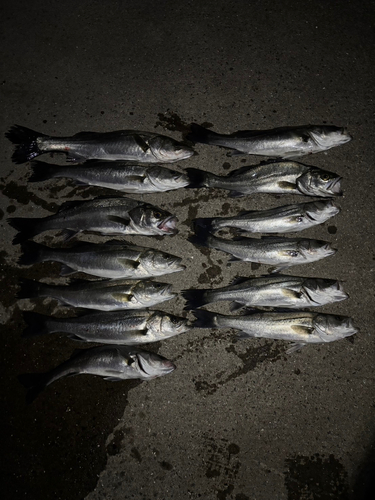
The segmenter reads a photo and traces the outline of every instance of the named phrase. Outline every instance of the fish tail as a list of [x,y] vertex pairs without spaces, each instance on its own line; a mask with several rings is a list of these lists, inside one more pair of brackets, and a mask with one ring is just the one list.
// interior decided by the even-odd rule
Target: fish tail
[[28,311],[23,313],[23,318],[25,322],[28,326],[24,330],[21,337],[30,337],[48,334],[52,332],[48,329],[46,325],[46,321],[47,317],[44,315]]
[[210,302],[207,299],[207,293],[210,290],[202,289],[192,289],[188,290],[183,290],[182,295],[186,301],[185,310],[194,310]]
[[210,311],[202,310],[195,310],[193,314],[196,318],[196,319],[193,323],[193,328],[218,328],[218,316],[217,314]]
[[185,171],[188,177],[189,183],[188,188],[192,188],[209,187],[209,179],[210,175],[209,173],[199,169],[193,168],[186,168]]
[[29,241],[22,243],[21,248],[23,252],[18,261],[18,264],[28,266],[33,264],[38,263],[43,261],[43,252],[44,246],[34,242]]
[[21,164],[31,160],[36,157],[43,153],[40,149],[37,142],[38,138],[46,137],[46,135],[18,125],[13,125],[10,129],[5,135],[10,141],[16,145],[16,148],[14,152],[12,157],[12,161],[17,164]]
[[51,164],[43,162],[36,160],[31,163],[31,167],[33,171],[29,179],[29,182],[41,182],[55,177],[59,177],[59,173],[60,169],[58,165]]
[[191,132],[187,135],[187,139],[195,143],[213,144],[215,141],[215,139],[220,135],[212,131],[195,123],[191,123],[190,128]]
[[215,229],[213,223],[215,219],[213,218],[198,218],[193,220],[194,227],[197,228],[197,226],[206,230],[204,231],[211,232],[215,231]]
[[17,377],[19,381],[27,390],[26,396],[26,400],[27,404],[31,404],[36,398],[44,389],[48,384],[49,375],[47,371],[47,373],[30,373],[22,374]]
[[29,298],[35,298],[39,297],[44,285],[36,281],[25,279],[21,279],[20,278],[19,283],[21,287],[19,291],[17,293],[17,297],[18,299]]
[[188,240],[194,244],[200,246],[206,247],[210,247],[209,241],[210,237],[210,233],[206,231],[206,229],[197,225],[194,226],[195,233],[194,235],[189,237]]
[[8,218],[7,220],[8,224],[19,232],[13,239],[13,244],[18,244],[32,238],[40,232],[38,227],[38,223],[43,219],[33,218],[34,219],[28,218]]

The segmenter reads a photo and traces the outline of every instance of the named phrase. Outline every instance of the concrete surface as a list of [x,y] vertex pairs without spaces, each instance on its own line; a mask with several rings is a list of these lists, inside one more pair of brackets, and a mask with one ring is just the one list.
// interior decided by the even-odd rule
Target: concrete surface
[[[339,250],[336,256],[311,265],[296,267],[291,274],[344,279],[350,300],[323,309],[353,316],[360,331],[354,338],[327,345],[309,347],[287,357],[286,343],[260,340],[236,343],[234,332],[195,330],[150,348],[176,361],[178,368],[172,375],[147,383],[111,383],[86,375],[54,383],[31,406],[26,406],[24,389],[15,378],[21,373],[47,370],[69,357],[78,344],[61,337],[22,339],[22,308],[59,314],[55,303],[16,301],[17,279],[21,276],[60,282],[57,263],[21,269],[17,265],[20,248],[11,244],[14,233],[5,220],[10,216],[46,216],[62,202],[104,192],[97,189],[82,190],[66,179],[28,185],[29,166],[11,164],[12,145],[1,135],[1,219],[3,246],[1,254],[2,354],[2,401],[1,406],[3,499],[126,499],[287,500],[370,499],[374,472],[374,329],[374,241],[373,224],[374,190],[373,90],[374,86],[374,2],[298,0],[272,1],[91,1],[48,1],[3,3],[1,19],[3,40],[1,81],[2,131],[17,123],[49,134],[70,135],[82,130],[106,131],[124,128],[154,130],[180,139],[190,122],[210,123],[218,131],[319,123],[347,126],[354,138],[353,142],[305,161],[343,175],[345,195],[341,200],[342,212],[336,219],[303,234],[330,240]],[[237,213],[241,209],[265,208],[303,199],[298,197],[256,196],[233,200],[222,190],[185,190],[143,198],[177,214],[181,224],[177,237],[161,239],[132,238],[141,244],[149,244],[183,256],[187,271],[164,278],[178,290],[191,287],[214,287],[228,283],[235,275],[262,275],[268,269],[243,263],[227,264],[229,258],[221,252],[200,250],[187,241],[192,217]],[[199,167],[219,174],[246,164],[256,164],[260,158],[231,158],[224,149],[196,146],[198,154],[179,166]],[[181,314],[185,301],[180,297],[164,305],[165,310]],[[52,233],[37,239],[51,243]]]

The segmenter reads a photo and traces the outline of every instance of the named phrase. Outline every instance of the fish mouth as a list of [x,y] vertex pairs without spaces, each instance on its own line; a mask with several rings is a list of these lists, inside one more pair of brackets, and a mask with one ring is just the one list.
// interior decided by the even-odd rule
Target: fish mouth
[[179,231],[176,227],[176,223],[178,222],[178,218],[177,217],[172,215],[168,217],[161,222],[157,225],[158,229],[162,231],[163,232],[170,234],[175,234]]
[[342,196],[343,193],[341,189],[341,185],[342,177],[340,177],[333,179],[329,184],[328,183],[327,190],[336,195],[341,196]]
[[148,371],[148,368],[155,370],[142,356],[138,355],[137,354],[138,364],[140,369],[143,373],[147,375],[149,379],[156,378],[158,377],[162,374],[166,374],[170,373],[176,369],[176,366],[172,361],[165,359],[158,363],[157,371],[162,372],[162,373],[152,376],[150,376],[150,371]]

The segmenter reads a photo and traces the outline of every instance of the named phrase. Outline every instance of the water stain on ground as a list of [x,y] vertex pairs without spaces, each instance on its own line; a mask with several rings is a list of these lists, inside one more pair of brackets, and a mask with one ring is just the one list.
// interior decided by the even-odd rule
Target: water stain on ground
[[0,184],[0,189],[3,195],[7,197],[11,200],[15,200],[19,203],[23,205],[27,205],[31,202],[38,206],[51,212],[56,211],[58,207],[55,203],[51,203],[47,202],[43,199],[38,196],[33,192],[29,190],[27,186],[19,185],[15,181],[11,181],[6,184]]
[[286,459],[285,463],[288,470],[285,474],[285,484],[288,494],[288,500],[349,500],[349,496],[348,475],[343,465],[332,454],[327,457],[317,454],[310,456],[296,455],[290,458]]
[[206,477],[210,479],[215,478],[215,487],[217,494],[217,498],[220,500],[224,500],[234,491],[234,484],[241,465],[238,455],[240,451],[240,447],[236,443],[231,443],[225,439],[209,438],[205,438],[205,448],[208,454],[208,458],[204,461],[207,464]]
[[[75,349],[77,344],[69,340],[52,336],[47,336],[31,339],[20,339],[23,323],[21,311],[16,307],[11,317],[2,327],[4,356],[1,377],[1,386],[3,397],[0,403],[0,423],[3,430],[3,445],[8,449],[12,449],[15,453],[2,466],[3,472],[9,480],[3,486],[3,493],[6,498],[14,498],[14,492],[18,492],[18,499],[28,495],[32,498],[82,498],[95,487],[98,475],[104,468],[107,458],[106,439],[122,415],[127,404],[127,392],[138,385],[140,381],[127,381],[115,383],[107,382],[98,377],[82,375],[59,381],[49,387],[30,405],[25,404],[25,391],[16,378],[21,373],[46,371],[69,357]],[[120,445],[121,438],[119,434],[116,439],[117,446]],[[50,477],[54,478],[52,486]]]
[[257,368],[261,364],[265,362],[276,362],[285,357],[285,347],[271,341],[266,341],[262,346],[251,346],[246,348],[245,352],[239,352],[236,350],[235,343],[226,348],[227,352],[235,354],[242,361],[242,365],[233,371],[232,373],[226,374],[215,383],[210,383],[205,380],[195,380],[195,387],[198,392],[203,392],[209,395],[213,394],[220,388],[229,382]]

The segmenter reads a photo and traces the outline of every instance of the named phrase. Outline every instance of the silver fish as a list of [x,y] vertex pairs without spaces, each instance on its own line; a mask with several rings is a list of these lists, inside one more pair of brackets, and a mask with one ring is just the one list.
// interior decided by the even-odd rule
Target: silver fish
[[18,298],[31,298],[48,297],[56,299],[59,303],[69,306],[105,311],[123,310],[130,309],[140,309],[158,304],[167,300],[174,298],[177,294],[171,291],[171,284],[154,282],[147,280],[140,281],[120,280],[112,280],[77,283],[70,284],[69,286],[61,286],[49,285],[30,280],[21,280],[21,289],[18,294]]
[[242,307],[272,307],[295,308],[316,307],[347,299],[348,295],[344,291],[342,282],[336,280],[315,278],[309,278],[281,275],[275,275],[256,278],[237,278],[229,285],[221,288],[211,289],[192,289],[183,291],[182,295],[187,301],[186,309],[195,309],[216,301],[233,301],[230,306],[232,311]]
[[164,192],[185,187],[189,184],[189,179],[185,173],[181,173],[159,165],[138,165],[130,162],[118,161],[111,161],[89,160],[80,165],[64,165],[64,166],[35,161],[32,163],[33,173],[29,180],[31,182],[38,182],[54,178],[66,177],[71,178],[81,184],[102,187],[128,193],[140,194],[149,193]]
[[144,163],[169,163],[188,158],[195,153],[191,148],[169,137],[155,133],[129,130],[123,130],[103,133],[91,132],[80,132],[71,137],[52,137],[15,124],[5,135],[13,143],[17,145],[12,158],[13,162],[20,164],[31,160],[36,157],[45,153],[64,153],[70,161],[80,161],[89,159],[134,161]]
[[266,156],[280,158],[296,158],[310,154],[328,150],[334,147],[342,145],[348,142],[352,139],[345,128],[323,125],[312,125],[296,127],[282,127],[269,130],[243,131],[239,131],[228,135],[216,133],[197,124],[193,123],[191,126],[191,133],[186,137],[193,142],[219,146],[235,150],[236,154],[242,154]]
[[238,337],[245,338],[262,338],[293,341],[294,345],[286,353],[291,353],[309,343],[317,343],[332,342],[357,333],[358,329],[354,327],[352,319],[348,317],[312,312],[256,312],[251,314],[235,316],[228,316],[197,309],[194,313],[197,319],[193,326],[197,328],[235,328],[242,332]]
[[217,231],[226,227],[231,227],[242,231],[254,233],[277,233],[298,232],[323,223],[340,212],[340,208],[331,200],[323,200],[299,204],[287,205],[266,210],[254,211],[246,211],[235,217],[200,218],[195,219],[195,223],[211,232]]
[[108,345],[75,351],[69,360],[64,362],[55,368],[46,373],[24,374],[18,377],[20,382],[28,389],[27,398],[28,403],[32,402],[44,388],[56,381],[64,377],[82,374],[88,374],[100,376],[107,380],[114,381],[118,381],[130,379],[151,380],[171,373],[176,367],[172,362],[157,354],[132,347],[113,345]]
[[181,264],[181,258],[161,251],[120,242],[111,241],[103,244],[82,243],[70,248],[64,249],[52,248],[32,242],[27,242],[22,245],[23,254],[19,260],[19,264],[26,265],[48,261],[56,261],[64,264],[59,275],[66,276],[78,272],[83,272],[97,277],[119,279],[123,278],[134,279],[141,279],[168,274],[184,270],[187,267]]
[[215,237],[203,229],[197,226],[195,235],[188,240],[198,245],[216,249],[230,254],[234,257],[230,260],[237,260],[253,262],[277,266],[273,272],[277,272],[295,265],[300,264],[313,262],[335,254],[336,250],[332,248],[329,242],[319,240],[296,238],[272,237],[267,237],[263,236],[259,239],[238,237],[231,240]]
[[79,201],[65,202],[60,208],[57,214],[42,218],[8,218],[8,223],[20,232],[14,238],[13,243],[20,243],[45,231],[56,229],[63,230],[69,238],[82,231],[93,231],[105,235],[169,235],[178,233],[176,226],[177,218],[168,212],[152,205],[132,199],[123,197],[124,198],[98,198],[88,201]]
[[190,182],[189,187],[193,188],[204,187],[230,190],[230,197],[238,197],[258,193],[281,194],[294,194],[321,197],[341,196],[341,177],[334,173],[319,168],[289,161],[262,163],[255,166],[246,166],[235,170],[226,176],[220,176],[197,169],[191,168],[186,169]]
[[37,335],[58,333],[66,335],[74,340],[85,342],[95,342],[107,344],[136,345],[160,341],[186,332],[190,329],[187,319],[175,316],[165,312],[140,309],[135,311],[101,312],[90,313],[75,317],[65,318],[50,317],[30,312],[24,312],[24,318],[29,327],[24,331],[23,336],[28,337]]

